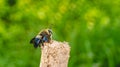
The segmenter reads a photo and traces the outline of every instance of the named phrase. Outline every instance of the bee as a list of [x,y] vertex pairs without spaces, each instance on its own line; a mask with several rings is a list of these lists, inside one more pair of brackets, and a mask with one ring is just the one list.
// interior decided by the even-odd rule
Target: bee
[[31,39],[30,42],[30,43],[34,45],[34,46],[36,49],[39,45],[39,47],[43,46],[44,48],[44,43],[47,42],[45,43],[50,43],[52,39],[52,30],[50,29],[46,29],[42,30],[42,31],[38,33],[38,35]]

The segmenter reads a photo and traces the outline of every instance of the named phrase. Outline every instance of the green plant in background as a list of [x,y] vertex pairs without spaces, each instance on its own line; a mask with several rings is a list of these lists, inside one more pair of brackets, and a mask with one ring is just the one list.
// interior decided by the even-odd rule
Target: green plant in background
[[50,27],[48,26],[52,24],[53,24],[52,28],[53,32],[53,37],[55,40],[64,41],[68,41],[71,47],[71,54],[69,62],[69,67],[119,67],[120,65],[120,57],[119,59],[120,53],[119,45],[120,43],[120,29],[119,31],[120,25],[120,11],[119,6],[120,0],[106,0],[102,1],[98,0],[75,0],[77,1],[71,0],[0,0],[0,67],[37,67],[39,66],[40,54],[40,49],[34,49],[32,45],[29,44],[30,39],[35,35],[42,29]]

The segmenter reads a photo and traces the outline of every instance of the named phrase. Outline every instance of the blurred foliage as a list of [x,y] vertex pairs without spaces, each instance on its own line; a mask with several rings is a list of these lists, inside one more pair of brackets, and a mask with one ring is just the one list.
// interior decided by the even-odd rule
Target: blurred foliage
[[34,46],[29,44],[30,39],[36,35],[40,30],[51,27],[53,31],[53,39],[60,41],[68,41],[71,47],[71,53],[68,67],[120,67],[120,29],[119,31],[120,25],[120,0],[103,0],[105,1],[99,0],[0,0],[0,67],[39,67],[40,54],[40,49],[35,49],[32,47]]

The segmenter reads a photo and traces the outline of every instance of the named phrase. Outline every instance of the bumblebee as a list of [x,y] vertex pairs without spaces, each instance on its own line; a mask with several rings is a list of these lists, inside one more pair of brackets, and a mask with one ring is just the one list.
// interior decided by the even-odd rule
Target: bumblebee
[[43,46],[44,48],[44,43],[47,42],[45,43],[50,43],[52,39],[52,30],[48,29],[44,29],[46,30],[42,30],[42,31],[38,33],[38,35],[31,39],[30,42],[30,43],[34,45],[34,46],[36,49],[39,45],[39,47]]

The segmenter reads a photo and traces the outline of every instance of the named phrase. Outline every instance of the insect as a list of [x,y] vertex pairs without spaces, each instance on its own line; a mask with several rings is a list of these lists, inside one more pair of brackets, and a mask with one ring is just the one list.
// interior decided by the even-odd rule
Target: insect
[[36,49],[39,45],[39,47],[43,46],[44,48],[44,44],[45,42],[50,43],[50,42],[52,39],[52,30],[50,29],[46,29],[42,30],[42,31],[38,33],[38,35],[31,39],[30,42],[30,43],[34,45],[34,46]]

